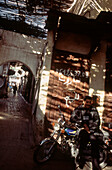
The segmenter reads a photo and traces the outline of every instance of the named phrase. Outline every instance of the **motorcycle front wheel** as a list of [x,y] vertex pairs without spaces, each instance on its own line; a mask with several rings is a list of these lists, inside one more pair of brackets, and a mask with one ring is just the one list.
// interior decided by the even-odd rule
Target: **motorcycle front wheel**
[[50,159],[53,153],[54,153],[55,147],[55,141],[49,139],[43,142],[43,143],[38,146],[34,152],[33,156],[33,160],[37,163],[43,163]]

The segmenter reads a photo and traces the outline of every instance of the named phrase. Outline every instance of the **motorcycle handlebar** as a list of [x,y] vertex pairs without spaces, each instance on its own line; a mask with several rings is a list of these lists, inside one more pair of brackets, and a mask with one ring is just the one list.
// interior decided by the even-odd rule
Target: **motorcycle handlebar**
[[[81,124],[80,120],[78,123],[72,123],[72,127],[73,126],[77,128],[78,129],[82,128],[81,127],[80,122]],[[60,107],[60,105],[58,105],[59,113],[60,111],[59,115],[62,116],[64,121],[65,121],[65,117],[64,114],[62,114]],[[67,125],[70,127],[71,125]]]
[[58,105],[59,113],[60,111],[59,115],[63,117],[63,118],[65,122],[65,118],[64,114],[62,114],[60,107],[60,105]]

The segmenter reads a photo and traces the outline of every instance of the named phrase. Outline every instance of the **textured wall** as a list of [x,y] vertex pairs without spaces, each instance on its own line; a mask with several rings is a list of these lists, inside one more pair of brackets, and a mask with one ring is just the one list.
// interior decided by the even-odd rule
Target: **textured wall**
[[42,54],[43,49],[45,42],[45,40],[42,40],[28,36],[24,35],[25,34],[20,34],[13,32],[7,31],[0,29],[0,38],[1,36],[0,45],[0,64],[2,64],[9,61],[18,61],[24,63],[32,72],[34,76],[36,76],[36,72],[39,61]]

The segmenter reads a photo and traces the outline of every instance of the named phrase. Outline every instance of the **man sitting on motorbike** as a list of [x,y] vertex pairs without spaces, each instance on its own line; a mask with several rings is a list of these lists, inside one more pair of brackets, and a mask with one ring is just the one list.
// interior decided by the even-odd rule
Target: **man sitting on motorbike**
[[79,133],[79,166],[82,170],[83,169],[85,162],[83,153],[84,149],[87,145],[88,141],[91,141],[91,150],[92,162],[93,170],[99,170],[101,169],[99,165],[99,150],[98,137],[94,134],[100,132],[99,128],[100,124],[100,118],[98,112],[96,108],[92,106],[92,98],[90,96],[86,96],[84,99],[84,100],[83,104],[76,108],[73,112],[71,116],[70,120],[72,123],[76,123],[81,127],[81,131]]

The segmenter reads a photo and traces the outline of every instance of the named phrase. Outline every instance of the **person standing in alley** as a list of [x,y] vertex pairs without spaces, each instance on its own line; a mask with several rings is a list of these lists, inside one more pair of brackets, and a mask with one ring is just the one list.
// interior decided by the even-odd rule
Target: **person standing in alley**
[[16,83],[13,87],[13,94],[16,95],[17,88]]

